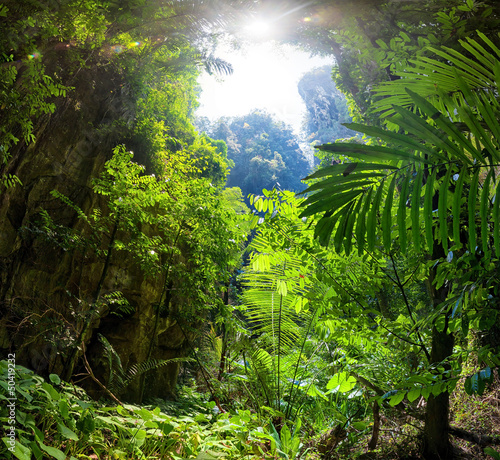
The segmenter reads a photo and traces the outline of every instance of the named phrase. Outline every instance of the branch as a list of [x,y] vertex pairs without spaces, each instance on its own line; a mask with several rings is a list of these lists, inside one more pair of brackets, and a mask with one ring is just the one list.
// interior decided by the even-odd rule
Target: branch
[[84,344],[82,344],[83,350],[83,356],[85,369],[87,370],[88,374],[95,383],[114,401],[118,404],[122,406],[123,406],[123,403],[98,379],[95,376],[87,359],[85,352],[85,348]]
[[431,358],[429,353],[424,343],[418,327],[413,315],[408,298],[407,297],[406,292],[404,288],[404,284],[401,281],[397,270],[395,261],[391,252],[390,257],[396,279],[396,283],[402,295],[410,317],[415,327],[416,331],[417,337],[420,343],[420,347],[425,354],[429,364],[431,362]]
[[451,435],[473,443],[478,445],[482,447],[486,447],[492,444],[495,445],[500,445],[500,437],[496,437],[492,436],[484,435],[480,433],[467,431],[461,428],[450,426],[448,431]]

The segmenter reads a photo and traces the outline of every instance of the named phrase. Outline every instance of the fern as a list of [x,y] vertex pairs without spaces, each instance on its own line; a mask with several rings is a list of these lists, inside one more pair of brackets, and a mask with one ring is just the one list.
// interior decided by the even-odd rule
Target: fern
[[108,366],[107,383],[108,388],[111,392],[119,394],[135,379],[149,371],[153,370],[172,363],[181,362],[189,362],[194,360],[191,358],[174,358],[165,360],[151,359],[141,363],[135,364],[124,370],[120,357],[116,351],[106,338],[102,335],[98,334],[99,340],[103,346],[104,352]]

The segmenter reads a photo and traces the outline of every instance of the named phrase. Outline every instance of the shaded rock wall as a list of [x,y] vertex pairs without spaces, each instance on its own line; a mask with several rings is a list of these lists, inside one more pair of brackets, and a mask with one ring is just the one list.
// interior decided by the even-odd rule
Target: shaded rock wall
[[[113,147],[127,138],[133,118],[134,103],[119,72],[111,68],[97,66],[81,70],[71,82],[75,89],[67,98],[57,101],[57,112],[38,121],[35,128],[36,142],[27,146],[21,143],[17,146],[3,172],[17,175],[24,185],[2,191],[0,198],[0,348],[16,352],[17,362],[42,373],[61,372],[64,366],[64,355],[84,318],[102,271],[103,261],[76,250],[64,251],[40,231],[40,210],[46,209],[57,224],[73,228],[83,228],[74,210],[49,194],[54,189],[66,195],[85,212],[96,206],[100,198],[92,192],[92,179],[99,175],[105,162],[111,157]],[[154,320],[154,305],[158,300],[162,279],[146,280],[138,267],[125,257],[114,255],[105,281],[103,293],[121,290],[135,310],[134,314],[123,319],[108,315],[100,322],[95,322],[87,340],[88,356],[99,377],[105,380],[102,349],[97,345],[96,332],[105,335],[119,354],[125,368],[144,360],[151,340]],[[160,345],[153,357],[160,359],[178,357],[184,353],[184,337],[173,320],[160,319]],[[146,393],[153,396],[171,396],[175,389],[178,363],[160,369],[153,378],[154,384]],[[126,395],[131,401],[138,398],[137,384],[130,387]]]

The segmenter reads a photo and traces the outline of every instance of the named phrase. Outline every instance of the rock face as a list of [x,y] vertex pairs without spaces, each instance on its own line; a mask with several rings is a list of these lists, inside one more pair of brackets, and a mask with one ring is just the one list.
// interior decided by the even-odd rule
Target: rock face
[[[16,352],[17,363],[41,373],[60,373],[65,365],[65,354],[88,310],[94,291],[102,272],[103,258],[88,257],[79,250],[65,250],[53,242],[41,223],[40,212],[45,208],[56,224],[69,228],[77,228],[82,225],[74,209],[49,194],[53,190],[60,191],[85,212],[93,209],[101,198],[92,192],[92,179],[98,176],[116,144],[126,138],[135,104],[129,95],[119,72],[100,67],[81,71],[72,83],[76,90],[58,104],[55,114],[39,120],[35,128],[36,142],[29,145],[18,144],[3,172],[17,175],[24,185],[1,190],[0,199],[0,348]],[[119,354],[124,368],[146,359],[151,341],[155,314],[154,306],[159,300],[163,279],[145,279],[140,269],[125,257],[114,256],[101,292],[108,293],[119,289],[135,311],[120,319],[103,312],[101,320],[94,321],[87,337],[87,357],[99,377],[106,381],[103,352],[97,341],[97,333],[104,335]],[[176,358],[183,355],[186,349],[185,337],[172,318],[160,318],[158,328],[158,346],[152,357],[159,359]],[[150,377],[154,384],[147,391],[149,396],[170,397],[174,392],[179,364],[175,363],[163,367]],[[129,400],[138,400],[138,385],[134,382],[124,396]],[[146,162],[139,151],[137,162]]]
[[298,84],[298,89],[299,93],[306,105],[307,111],[305,127],[309,142],[316,144],[321,144],[335,141],[336,139],[353,136],[353,132],[340,124],[350,121],[347,104],[344,96],[336,87],[331,77],[331,69],[328,65],[311,71],[304,75]]

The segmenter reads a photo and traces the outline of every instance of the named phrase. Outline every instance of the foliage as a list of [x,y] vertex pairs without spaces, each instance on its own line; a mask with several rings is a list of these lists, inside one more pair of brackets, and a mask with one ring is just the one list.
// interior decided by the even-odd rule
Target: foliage
[[[189,401],[190,413],[176,416],[169,415],[159,407],[148,406],[120,405],[113,407],[91,401],[82,389],[61,381],[57,375],[51,374],[49,383],[25,368],[16,366],[15,377],[16,409],[17,413],[16,440],[13,456],[19,460],[48,458],[63,459],[90,459],[96,456],[101,459],[156,458],[179,460],[183,458],[213,459],[218,458],[238,459],[242,456],[251,459],[276,458],[276,453],[289,452],[288,458],[295,458],[289,449],[291,445],[282,432],[280,441],[276,443],[276,434],[265,421],[257,418],[246,410],[216,415],[214,411],[215,403],[208,403],[200,399]],[[8,362],[1,361],[2,376],[0,398],[4,402],[0,416],[3,423],[8,423],[6,400],[8,394],[7,377]],[[4,437],[0,446],[0,454],[6,458],[9,454],[9,439]],[[296,434],[292,439],[297,443]]]
[[[490,304],[476,294],[492,290],[490,279],[495,278],[499,239],[497,192],[494,187],[499,147],[496,141],[500,125],[495,113],[497,89],[499,71],[496,57],[477,41],[470,39],[462,44],[465,50],[475,49],[477,58],[476,62],[456,51],[438,52],[440,56],[448,58],[447,64],[424,58],[420,61],[427,70],[400,74],[402,79],[394,83],[394,93],[387,84],[383,91],[391,97],[393,115],[388,125],[392,130],[354,124],[349,127],[380,139],[361,144],[329,144],[318,148],[361,161],[333,165],[313,173],[307,179],[316,179],[304,193],[311,193],[302,205],[304,217],[323,213],[315,228],[315,234],[323,245],[328,245],[332,237],[335,251],[350,254],[354,241],[358,254],[380,252],[390,258],[397,251],[407,252],[410,247],[431,261],[427,263],[427,276],[434,312],[420,321],[411,318],[430,367],[424,387],[411,389],[406,395],[410,401],[430,391],[432,395],[427,408],[428,415],[438,406],[430,404],[441,395],[447,396],[455,387],[460,371],[459,359],[453,352],[453,337],[459,335],[465,342],[463,350],[467,353],[467,336],[470,326],[477,331],[488,330],[491,326],[485,318],[496,315],[496,294],[492,291]],[[480,360],[480,367],[486,366],[465,381],[466,392],[482,392],[491,372],[488,366],[499,366],[498,356],[490,349]],[[427,85],[430,77],[434,83],[434,72],[439,86],[440,76],[448,76],[446,92],[437,86],[438,103],[428,100],[410,89]],[[401,95],[403,85],[412,104],[410,109],[395,105],[394,100],[406,100]],[[439,448],[427,438],[432,454],[448,455],[447,448]],[[433,336],[431,354],[426,351],[425,338],[418,331]],[[404,398],[405,392],[399,391],[390,397],[395,406]],[[478,270],[462,271],[472,260],[481,266]],[[482,39],[496,55],[499,50],[482,34]],[[439,429],[446,444],[447,429],[444,423]],[[435,438],[441,436],[426,429],[426,435]],[[487,81],[485,85],[477,79],[478,74]],[[471,77],[476,82],[473,88],[470,83]],[[447,419],[447,414],[441,414],[442,419]]]
[[208,134],[216,139],[224,140],[227,145],[227,156],[233,163],[228,179],[227,186],[240,186],[244,195],[253,194],[260,194],[263,188],[270,189],[276,187],[280,189],[298,191],[304,189],[299,179],[303,171],[309,169],[309,165],[291,129],[282,123],[275,120],[268,114],[257,111],[245,116],[218,120],[216,124],[208,129]]

